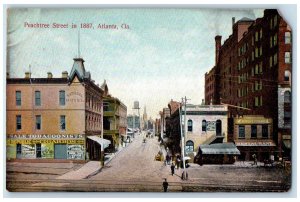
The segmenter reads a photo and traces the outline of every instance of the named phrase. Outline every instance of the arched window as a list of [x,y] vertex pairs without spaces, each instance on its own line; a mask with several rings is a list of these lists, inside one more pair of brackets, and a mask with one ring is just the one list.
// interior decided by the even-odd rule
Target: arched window
[[290,103],[291,101],[291,95],[290,91],[285,91],[284,94],[284,103]]
[[206,120],[203,120],[202,123],[202,131],[206,132],[207,126]]
[[284,81],[290,81],[290,71],[286,70],[285,69],[284,76]]
[[194,145],[193,141],[189,140],[186,142],[186,152],[193,152],[194,150]]
[[188,131],[193,131],[193,121],[192,120],[188,120]]

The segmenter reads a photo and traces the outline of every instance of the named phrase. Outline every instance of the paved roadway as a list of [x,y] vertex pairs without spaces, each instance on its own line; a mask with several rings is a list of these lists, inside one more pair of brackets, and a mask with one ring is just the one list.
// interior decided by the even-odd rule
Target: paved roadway
[[36,163],[35,165],[27,165],[20,163],[15,163],[8,167],[7,181],[7,187],[12,191],[87,191],[92,192],[96,191],[141,192],[162,192],[162,182],[165,177],[169,183],[169,192],[192,191],[196,192],[219,191],[258,191],[279,192],[286,191],[290,185],[290,179],[286,172],[282,169],[258,167],[254,167],[248,162],[231,165],[208,165],[200,166],[196,164],[192,164],[187,170],[189,175],[189,181],[182,181],[180,177],[182,170],[175,169],[175,175],[171,177],[170,166],[165,166],[163,162],[153,160],[155,156],[161,149],[157,138],[147,138],[147,142],[143,143],[143,135],[136,135],[133,142],[116,156],[98,173],[85,179],[61,179],[60,176],[70,176],[65,173],[74,173],[73,170],[79,169],[83,165],[73,164],[48,164],[48,170],[46,165]]

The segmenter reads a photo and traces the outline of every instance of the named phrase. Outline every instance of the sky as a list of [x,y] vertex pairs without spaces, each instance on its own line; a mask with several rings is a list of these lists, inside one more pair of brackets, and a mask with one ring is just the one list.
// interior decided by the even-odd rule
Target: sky
[[[134,101],[139,101],[142,115],[146,105],[148,117],[157,118],[160,111],[166,106],[170,100],[180,101],[182,97],[186,96],[191,104],[200,104],[204,96],[204,75],[214,66],[215,58],[215,35],[221,35],[223,43],[232,32],[232,17],[235,17],[236,21],[244,17],[255,19],[263,16],[263,9],[257,9],[188,9],[107,9],[95,8],[83,9],[33,8],[29,9],[21,8],[8,10],[7,45],[7,70],[12,78],[23,77],[31,65],[32,77],[38,78],[46,77],[48,72],[52,72],[54,77],[60,77],[63,70],[70,73],[73,63],[73,58],[78,56],[78,35],[80,39],[80,55],[85,61],[85,69],[90,72],[93,80],[101,85],[105,78],[111,95],[120,99],[127,107],[127,112],[131,115]],[[32,24],[37,23],[51,24],[55,23],[68,24],[68,28],[27,28],[23,25],[27,22]],[[94,29],[80,29],[80,34],[77,28],[71,29],[72,24],[80,25],[80,23],[92,23]],[[119,29],[97,29],[99,24],[117,25]],[[130,29],[122,29],[121,24],[127,24]]]

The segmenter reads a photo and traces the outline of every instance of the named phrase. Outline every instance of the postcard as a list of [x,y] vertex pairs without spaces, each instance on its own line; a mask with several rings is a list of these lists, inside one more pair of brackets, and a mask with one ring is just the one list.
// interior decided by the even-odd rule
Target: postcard
[[292,69],[293,28],[280,11],[275,9],[201,8],[83,8],[10,7],[7,12],[6,119],[6,189],[10,192],[220,192],[289,192],[292,185]]

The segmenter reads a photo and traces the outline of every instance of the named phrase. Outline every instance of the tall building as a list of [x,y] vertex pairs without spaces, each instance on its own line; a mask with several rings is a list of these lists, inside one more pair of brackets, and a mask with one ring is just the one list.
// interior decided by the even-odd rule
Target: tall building
[[143,129],[148,129],[148,119],[146,110],[146,106],[144,106],[143,121]]
[[[7,159],[47,159],[70,160],[100,159],[100,154],[101,148],[100,144],[102,131],[102,101],[103,91],[91,78],[91,74],[85,70],[83,58],[75,58],[70,74],[63,72],[61,78],[53,78],[52,73],[48,72],[48,77],[44,78],[32,78],[30,73],[27,71],[25,78],[7,78],[7,84],[6,88],[7,96],[7,126]],[[103,147],[107,147],[110,142],[106,141]]]
[[232,24],[232,33],[221,46],[221,36],[215,37],[216,49],[216,65],[205,76],[205,102],[208,103],[212,99],[215,104],[225,103],[229,105],[229,117],[233,118],[238,116],[251,115],[262,115],[267,119],[271,118],[273,126],[273,133],[272,137],[277,144],[281,145],[282,140],[285,139],[285,146],[289,148],[289,143],[291,136],[291,54],[291,29],[277,11],[272,9],[266,9],[262,18],[255,19],[243,18],[235,23],[234,17]]

